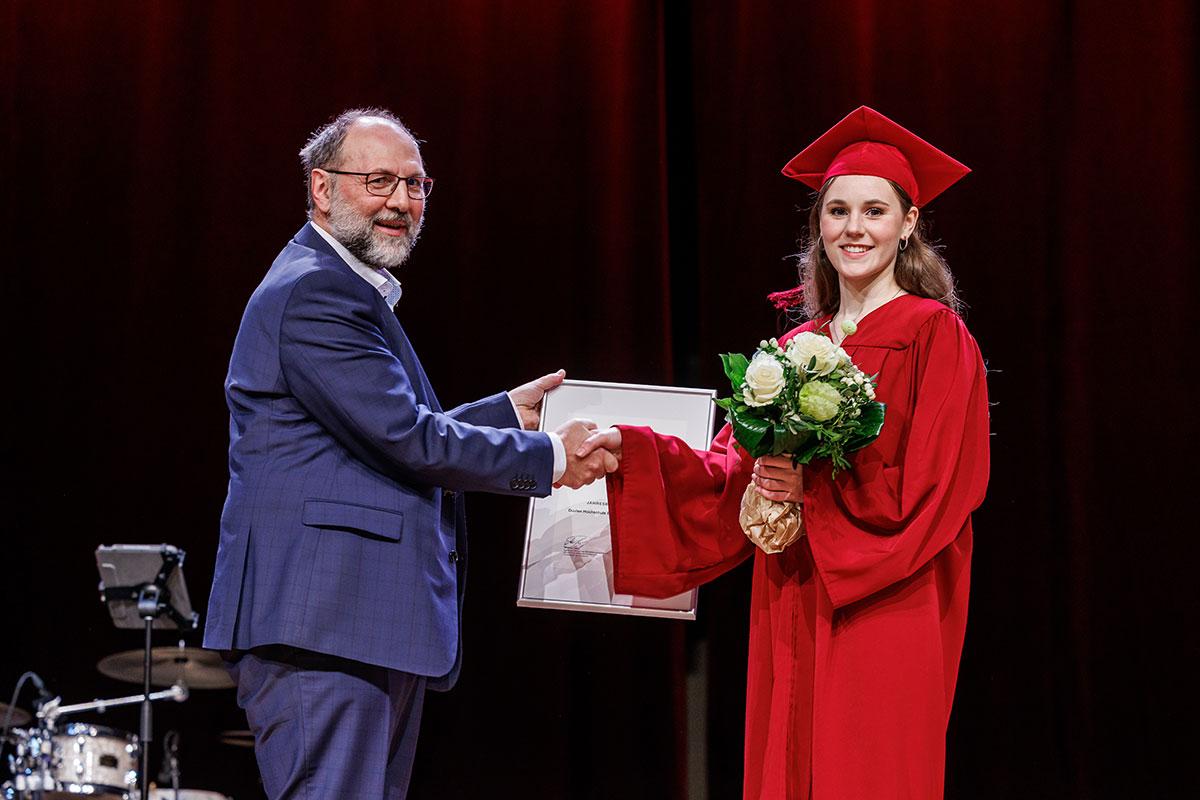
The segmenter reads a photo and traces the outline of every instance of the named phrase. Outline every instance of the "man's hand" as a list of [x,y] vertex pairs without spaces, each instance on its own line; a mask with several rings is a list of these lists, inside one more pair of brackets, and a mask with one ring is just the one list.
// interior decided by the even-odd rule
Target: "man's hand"
[[764,456],[756,460],[753,475],[753,480],[760,495],[767,499],[779,502],[789,501],[799,503],[803,503],[803,466],[793,467],[791,456],[786,455]]
[[591,420],[573,419],[555,430],[562,440],[567,457],[567,469],[555,485],[578,489],[617,469],[619,464],[616,456],[606,450],[593,447],[583,456],[579,455],[583,448],[584,442],[597,427]]
[[544,394],[560,385],[565,378],[565,370],[560,369],[556,372],[541,377],[535,380],[512,389],[508,393],[518,412],[522,428],[526,430],[535,430],[539,427],[540,415]]

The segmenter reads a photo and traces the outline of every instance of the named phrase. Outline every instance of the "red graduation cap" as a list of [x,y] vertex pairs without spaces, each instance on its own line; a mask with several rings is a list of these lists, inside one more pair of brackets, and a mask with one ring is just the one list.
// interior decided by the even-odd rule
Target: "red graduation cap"
[[891,180],[903,188],[917,206],[923,206],[970,171],[967,167],[880,113],[866,106],[862,106],[852,112],[788,162],[782,170],[783,174],[819,190],[830,178],[842,175],[871,175]]

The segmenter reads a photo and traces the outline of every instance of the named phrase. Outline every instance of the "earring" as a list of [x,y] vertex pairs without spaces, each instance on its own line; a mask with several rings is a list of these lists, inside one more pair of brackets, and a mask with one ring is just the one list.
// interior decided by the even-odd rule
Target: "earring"
[[905,250],[907,246],[908,242],[908,237],[900,238],[899,249],[901,252]]

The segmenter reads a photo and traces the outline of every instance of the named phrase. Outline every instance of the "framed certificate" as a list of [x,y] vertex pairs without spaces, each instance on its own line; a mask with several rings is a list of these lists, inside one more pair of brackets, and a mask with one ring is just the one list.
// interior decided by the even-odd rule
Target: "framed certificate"
[[[557,488],[548,497],[531,499],[517,602],[518,606],[695,620],[697,590],[662,600],[614,593],[612,551],[605,480],[599,480],[581,489]],[[542,430],[553,430],[574,417],[592,420],[601,428],[622,424],[650,426],[659,433],[677,436],[696,449],[706,449],[711,441],[715,407],[713,390],[568,380],[545,396],[541,417]]]

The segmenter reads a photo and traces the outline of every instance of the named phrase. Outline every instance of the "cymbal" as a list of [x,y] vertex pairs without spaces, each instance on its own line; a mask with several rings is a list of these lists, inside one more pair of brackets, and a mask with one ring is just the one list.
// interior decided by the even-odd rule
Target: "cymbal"
[[[181,647],[156,647],[151,650],[152,676],[152,686],[167,687],[181,681],[190,689],[220,689],[231,688],[235,685],[217,652],[197,648]],[[102,674],[120,681],[138,684],[143,682],[144,651],[139,649],[121,652],[105,657],[97,664],[97,668]]]
[[221,743],[237,747],[250,748],[254,748],[254,741],[252,732],[248,730],[227,730],[221,732],[218,738]]
[[10,724],[12,727],[23,725],[31,721],[32,716],[29,712],[19,708],[0,703],[0,725],[4,725],[4,721],[11,710],[12,715]]

